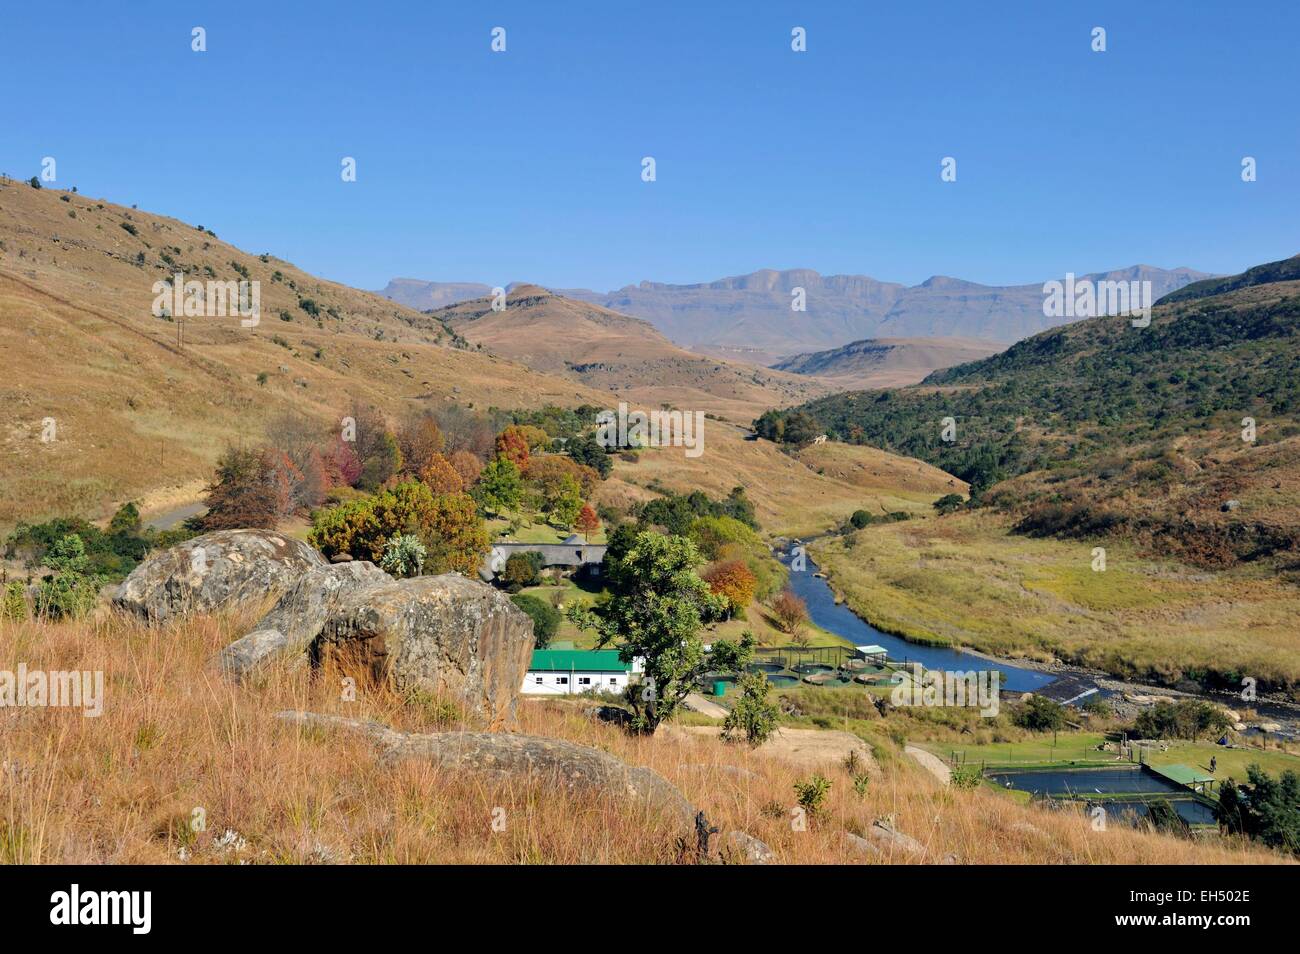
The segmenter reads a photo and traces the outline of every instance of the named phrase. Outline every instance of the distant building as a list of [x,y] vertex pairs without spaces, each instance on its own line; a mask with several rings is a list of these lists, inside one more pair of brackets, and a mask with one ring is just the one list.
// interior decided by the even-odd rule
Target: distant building
[[522,687],[522,693],[544,695],[566,695],[597,691],[620,693],[631,681],[639,667],[633,663],[625,663],[620,660],[618,650],[548,650],[533,650],[532,659]]
[[479,570],[480,578],[489,583],[504,569],[506,561],[515,553],[534,552],[541,554],[544,567],[567,567],[597,575],[604,560],[607,546],[587,544],[579,534],[573,534],[560,543],[550,544],[504,542],[493,544]]

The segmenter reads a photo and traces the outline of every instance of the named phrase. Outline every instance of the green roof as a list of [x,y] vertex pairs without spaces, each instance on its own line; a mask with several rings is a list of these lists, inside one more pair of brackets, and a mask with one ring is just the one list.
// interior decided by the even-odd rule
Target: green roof
[[1182,764],[1172,764],[1163,766],[1150,766],[1154,771],[1179,784],[1189,786],[1199,783],[1214,781],[1214,776],[1205,773]]
[[632,665],[619,660],[619,650],[551,650],[534,650],[529,670],[534,671],[567,672],[571,671],[620,672],[630,671]]

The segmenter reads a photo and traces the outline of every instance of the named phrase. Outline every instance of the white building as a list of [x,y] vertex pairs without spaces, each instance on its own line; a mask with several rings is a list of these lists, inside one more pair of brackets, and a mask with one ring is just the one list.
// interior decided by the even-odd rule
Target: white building
[[591,692],[621,693],[627,686],[638,669],[634,664],[620,661],[618,650],[595,650],[550,649],[534,651],[522,688],[523,694],[564,695]]

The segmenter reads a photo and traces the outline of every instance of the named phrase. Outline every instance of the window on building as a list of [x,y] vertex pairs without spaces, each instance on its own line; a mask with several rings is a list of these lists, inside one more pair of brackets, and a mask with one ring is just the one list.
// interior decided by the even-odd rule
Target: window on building
[[608,682],[612,685],[616,685],[617,683],[617,677],[610,677]]
[[539,675],[535,677],[535,685],[542,685],[544,682],[544,677]]
[[562,685],[567,685],[569,681],[567,677],[562,676],[557,678],[557,684]]
[[581,685],[591,685],[591,677],[579,677],[578,682]]

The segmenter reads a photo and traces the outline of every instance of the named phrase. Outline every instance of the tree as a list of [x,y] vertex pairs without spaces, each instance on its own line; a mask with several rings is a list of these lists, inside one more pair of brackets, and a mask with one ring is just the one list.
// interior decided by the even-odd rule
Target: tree
[[605,449],[593,435],[588,434],[577,436],[569,440],[565,446],[566,451],[572,459],[579,463],[594,468],[602,480],[608,477],[613,468],[613,463]]
[[544,510],[553,524],[564,529],[571,528],[582,507],[581,491],[576,478],[566,474],[552,484],[543,497]]
[[569,457],[556,454],[549,454],[540,456],[531,456],[522,474],[528,482],[536,484],[544,493],[546,488],[566,475],[574,477],[579,483],[583,497],[588,498],[594,493],[600,482],[600,476],[593,468],[578,463]]
[[422,571],[427,555],[427,548],[414,535],[397,535],[390,538],[385,545],[384,551],[379,563],[380,567],[395,577],[404,578],[419,576]]
[[755,576],[741,559],[711,565],[702,575],[714,593],[726,599],[728,604],[727,616],[743,615],[745,609],[753,599],[757,582]]
[[527,436],[518,425],[511,425],[504,429],[496,438],[495,444],[496,456],[510,461],[521,470],[527,466],[530,456],[529,442]]
[[1165,738],[1194,740],[1205,735],[1215,736],[1229,727],[1230,721],[1220,708],[1202,700],[1188,699],[1175,702],[1158,702],[1152,707],[1140,713],[1134,723],[1134,732],[1141,738]]
[[422,572],[433,574],[455,571],[471,577],[476,574],[490,545],[486,529],[471,499],[465,494],[434,495],[427,486],[417,481],[408,481],[375,495],[317,511],[307,540],[328,558],[345,552],[354,558],[382,562],[389,539],[402,535],[414,535],[427,550]]
[[466,489],[472,487],[477,480],[483,468],[483,461],[471,452],[463,450],[456,450],[451,452],[447,459],[450,465],[460,476]]
[[518,505],[523,488],[520,472],[517,466],[508,459],[499,457],[484,467],[472,492],[473,497],[487,512],[498,515],[504,511],[514,508]]
[[280,503],[272,485],[272,476],[264,456],[260,452],[229,448],[218,458],[214,480],[206,487],[205,503],[208,511],[202,518],[202,526],[205,531],[246,528],[269,529],[274,527],[280,515],[279,510]]
[[427,485],[434,494],[455,493],[462,492],[466,486],[464,478],[447,459],[440,453],[434,452],[419,473],[420,480]]
[[736,740],[742,733],[749,745],[756,747],[762,745],[776,729],[779,713],[779,707],[768,699],[770,684],[764,673],[741,672],[735,684],[739,695],[723,723],[722,737],[729,741]]
[[396,436],[404,468],[410,475],[421,475],[430,464],[435,456],[440,456],[444,446],[444,439],[441,431],[431,414],[409,415],[400,425]]
[[1058,703],[1046,697],[1034,694],[1015,711],[1013,719],[1017,725],[1030,730],[1042,732],[1060,730],[1065,724],[1065,708]]
[[1239,785],[1229,778],[1220,792],[1219,819],[1229,832],[1243,834],[1268,846],[1300,855],[1300,775],[1288,768],[1276,779],[1256,764],[1248,766],[1248,785]]
[[696,572],[703,561],[694,544],[686,538],[641,532],[627,553],[610,571],[615,575],[616,597],[589,607],[573,607],[569,619],[581,628],[595,631],[599,647],[617,644],[624,663],[643,657],[645,668],[642,684],[633,686],[629,698],[635,710],[632,727],[652,734],[660,723],[674,714],[683,700],[709,668],[736,669],[746,647],[719,640],[714,643],[711,655],[705,652],[699,633],[704,624],[721,618],[726,602],[714,594]]
[[501,573],[502,582],[513,592],[526,587],[535,585],[540,582],[543,563],[542,555],[534,550],[510,554]]
[[772,609],[779,626],[785,632],[791,635],[796,635],[808,621],[808,615],[806,605],[804,601],[787,588],[780,593],[774,600],[772,604]]
[[89,572],[89,563],[84,544],[80,537],[74,534],[63,537],[47,552],[44,562],[54,572],[43,579],[36,596],[36,611],[38,615],[52,619],[81,617],[92,609],[98,597],[98,591],[104,580]]
[[375,440],[372,450],[363,458],[360,478],[358,484],[362,489],[373,491],[382,487],[392,478],[401,473],[403,465],[402,454],[396,437],[388,431],[383,431]]
[[547,647],[557,631],[562,620],[561,614],[553,607],[537,597],[526,594],[519,594],[510,597],[513,603],[533,620],[534,628],[534,648],[543,650]]
[[933,504],[934,509],[941,515],[945,515],[962,508],[964,501],[960,494],[951,493],[938,498]]
[[601,527],[601,522],[594,509],[588,504],[584,503],[581,508],[574,523],[575,529],[583,534],[586,541],[590,543],[590,537]]
[[128,502],[118,508],[109,521],[108,528],[109,533],[122,533],[135,534],[139,533],[142,527],[142,519],[136,504]]

